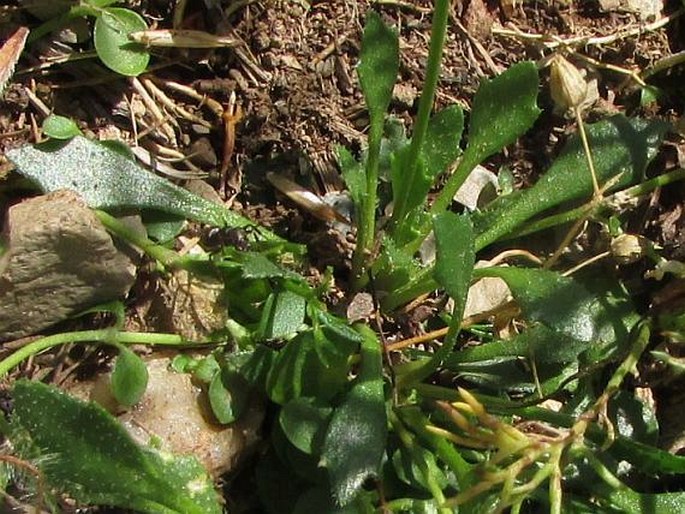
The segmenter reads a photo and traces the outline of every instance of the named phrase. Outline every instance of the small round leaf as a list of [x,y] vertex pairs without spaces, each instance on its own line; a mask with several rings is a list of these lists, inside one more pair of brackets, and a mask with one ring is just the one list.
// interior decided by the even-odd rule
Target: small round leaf
[[42,128],[43,128],[43,133],[48,136],[55,139],[66,140],[78,135],[82,135],[82,132],[72,119],[62,116],[51,114],[44,120]]
[[148,381],[148,372],[145,364],[141,358],[133,352],[124,346],[119,347],[120,352],[116,360],[111,377],[111,382],[112,392],[116,400],[123,405],[129,407],[135,404],[140,400],[146,389]]
[[223,424],[228,424],[237,420],[246,409],[249,392],[249,387],[245,380],[233,371],[225,369],[216,373],[210,384],[208,392],[209,399],[212,410],[218,421]]
[[141,45],[130,41],[128,35],[133,32],[146,30],[147,26],[143,18],[138,14],[130,10],[122,8],[108,8],[102,10],[102,14],[97,18],[94,29],[94,41],[96,50],[99,57],[105,65],[117,73],[128,76],[136,76],[145,71],[149,61],[150,56],[147,50]]

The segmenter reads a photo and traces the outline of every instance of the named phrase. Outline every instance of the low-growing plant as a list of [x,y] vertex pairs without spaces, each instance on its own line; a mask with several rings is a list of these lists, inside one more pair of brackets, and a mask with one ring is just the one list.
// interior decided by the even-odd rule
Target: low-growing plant
[[[330,282],[313,286],[291,267],[300,249],[259,228],[244,248],[227,245],[199,256],[181,255],[131,230],[112,216],[121,208],[156,211],[217,226],[249,227],[251,222],[142,171],[121,148],[90,141],[82,137],[11,151],[8,157],[45,192],[68,186],[78,191],[112,233],[144,250],[159,263],[162,271],[176,268],[222,277],[231,320],[218,339],[230,342],[202,360],[179,356],[173,366],[207,384],[216,419],[227,424],[240,417],[247,394],[256,390],[270,400],[275,413],[266,448],[257,463],[254,477],[261,507],[268,512],[504,512],[641,512],[646,504],[656,513],[685,508],[685,492],[658,490],[660,476],[685,474],[685,459],[656,447],[657,420],[628,382],[656,330],[682,334],[682,313],[654,319],[640,315],[629,293],[617,278],[590,269],[573,275],[539,266],[475,267],[478,251],[511,238],[592,217],[619,238],[622,213],[615,200],[634,198],[685,176],[682,168],[645,181],[645,172],[668,128],[664,122],[614,116],[586,126],[587,144],[574,136],[533,187],[501,196],[478,212],[451,213],[452,198],[474,167],[516,140],[537,118],[538,71],[533,63],[520,63],[480,86],[471,107],[467,145],[461,151],[463,112],[455,105],[431,116],[447,20],[448,0],[436,0],[426,85],[410,139],[386,116],[399,63],[397,36],[374,11],[368,14],[358,69],[370,116],[368,148],[359,159],[343,148],[339,152],[344,178],[357,209],[358,243],[352,266],[355,288],[363,288],[369,275],[387,313],[429,291],[442,290],[452,306],[431,321],[445,338],[440,345],[426,347],[383,341],[366,323],[352,325],[328,312],[323,300]],[[145,512],[214,512],[219,508],[207,494],[194,504],[182,490],[183,479],[169,480],[178,493],[160,507],[161,480],[169,474],[147,450],[135,449],[110,416],[48,388],[22,381],[13,387],[17,415],[5,429],[22,458],[32,460],[50,485],[83,501],[132,507]],[[172,334],[133,334],[114,329],[61,335],[34,341],[0,364],[1,375],[32,354],[66,342],[91,342],[196,345]],[[505,340],[486,319],[463,319],[470,284],[484,277],[505,281],[513,299],[489,315],[516,319],[516,332]],[[108,448],[90,440],[69,447],[68,441],[83,434],[51,430],[37,420],[36,404],[52,426],[62,426],[61,413],[98,424]],[[141,371],[129,352],[123,349],[118,361],[120,398],[130,404],[140,395]],[[109,465],[144,478],[133,485],[109,480],[106,493],[77,469],[79,460],[100,456],[87,471],[98,478]],[[422,264],[415,254],[431,231],[435,237],[436,262]],[[631,247],[639,259],[642,247],[657,262],[661,257],[646,243]],[[380,226],[378,214],[391,202],[393,215]]]
[[112,6],[120,2],[116,0],[80,0],[71,2],[71,6],[67,5],[55,15],[47,20],[30,34],[28,41],[29,43],[53,31],[61,28],[74,19],[86,17],[95,19],[93,30],[93,43],[97,55],[106,66],[117,73],[128,76],[137,76],[146,70],[150,56],[148,49],[143,45],[133,42],[129,38],[129,34],[146,30],[148,28],[144,19],[137,13],[130,9]]

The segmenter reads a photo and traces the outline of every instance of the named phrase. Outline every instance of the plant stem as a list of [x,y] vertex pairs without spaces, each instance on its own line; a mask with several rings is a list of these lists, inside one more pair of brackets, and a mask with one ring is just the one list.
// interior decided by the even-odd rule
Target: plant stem
[[104,329],[65,333],[57,334],[38,339],[22,347],[0,362],[0,377],[6,375],[10,370],[29,357],[42,352],[50,348],[64,344],[82,342],[97,342],[109,344],[148,344],[153,345],[176,346],[188,344],[180,335],[170,334],[135,332],[120,332],[109,328]]
[[[418,114],[413,131],[405,171],[407,175],[406,184],[415,184],[416,176],[419,171],[419,158],[429,123],[440,73],[441,63],[447,25],[449,9],[449,0],[436,0],[433,14],[429,53],[427,62],[426,77],[420,99]],[[411,191],[408,186],[396,199],[393,208],[393,224],[397,225],[403,221],[407,214],[407,204]]]
[[352,260],[353,289],[358,290],[365,284],[366,280],[365,276],[367,255],[371,252],[375,237],[375,215],[377,199],[377,191],[381,143],[383,131],[383,122],[376,122],[371,119],[368,141],[369,146],[366,173],[366,189],[362,201],[362,211],[358,228],[357,241]]
[[595,200],[601,198],[602,196],[597,178],[589,144],[580,110],[578,107],[574,107],[574,112],[581,140],[583,146],[587,161],[592,180]]
[[173,268],[182,268],[186,267],[192,262],[197,262],[198,258],[194,257],[190,258],[180,255],[174,251],[157,244],[152,241],[145,236],[138,233],[115,217],[101,210],[94,210],[95,214],[104,226],[111,232],[130,244],[139,248],[145,253],[160,262],[164,267]]
[[[685,168],[678,168],[621,191],[616,192],[611,195],[604,197],[600,205],[585,204],[576,208],[535,221],[531,223],[527,226],[502,238],[503,240],[515,238],[523,236],[570,222],[587,215],[589,210],[595,210],[617,203],[623,203],[629,200],[646,194],[660,187],[685,179]],[[478,243],[476,246],[480,249]]]

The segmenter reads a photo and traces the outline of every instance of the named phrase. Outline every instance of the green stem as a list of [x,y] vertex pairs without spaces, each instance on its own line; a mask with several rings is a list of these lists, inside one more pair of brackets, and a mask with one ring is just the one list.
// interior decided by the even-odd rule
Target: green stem
[[[605,206],[610,206],[615,203],[621,203],[627,200],[645,195],[659,187],[663,187],[669,184],[685,179],[685,168],[679,168],[658,176],[621,191],[616,192],[604,198],[601,204],[595,207],[595,209],[600,209]],[[529,224],[524,228],[503,237],[503,240],[520,237],[543,230],[571,222],[586,215],[590,207],[587,203],[576,208],[535,221]]]
[[199,259],[196,257],[190,257],[182,256],[174,251],[157,244],[134,230],[130,227],[115,217],[101,210],[95,210],[94,212],[103,225],[111,232],[125,241],[139,248],[145,253],[159,262],[165,267],[170,268],[185,268],[193,263],[197,263]]
[[[615,203],[622,203],[633,198],[638,198],[656,189],[678,181],[685,180],[685,168],[678,168],[621,191],[616,192],[604,198],[600,205],[585,204],[573,209],[532,222],[520,230],[504,236],[499,240],[505,240],[520,237],[574,221],[588,214],[588,208],[598,213],[598,210],[610,206]],[[437,287],[436,283],[432,278],[433,266],[429,266],[421,271],[411,282],[392,292],[383,299],[383,309],[390,311]],[[475,245],[477,252],[487,246],[481,238],[477,237]]]
[[189,344],[180,335],[137,332],[121,332],[108,328],[104,329],[56,334],[36,340],[22,347],[0,362],[0,377],[4,376],[13,368],[29,357],[56,346],[70,343],[87,342],[97,342],[109,344],[144,344],[170,346],[177,346]]
[[370,111],[371,116],[368,142],[369,146],[366,173],[366,190],[362,200],[362,210],[358,230],[356,247],[352,259],[353,288],[358,291],[366,282],[365,276],[367,256],[371,252],[375,236],[375,215],[377,199],[377,191],[381,144],[383,129],[383,120],[372,119],[380,115]]
[[[426,76],[420,100],[418,114],[414,127],[405,170],[407,174],[406,184],[416,184],[416,175],[420,172],[418,164],[420,152],[424,142],[432,110],[439,77],[448,19],[449,7],[449,0],[436,0],[432,23],[429,54],[427,63]],[[393,224],[396,225],[402,222],[406,215],[408,200],[412,191],[407,186],[396,199],[393,208]]]

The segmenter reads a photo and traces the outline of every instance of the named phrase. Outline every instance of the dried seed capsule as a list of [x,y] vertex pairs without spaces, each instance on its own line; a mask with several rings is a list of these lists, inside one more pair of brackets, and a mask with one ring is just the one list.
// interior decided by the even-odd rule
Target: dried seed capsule
[[610,245],[610,250],[612,255],[619,265],[623,265],[630,264],[638,261],[644,256],[646,251],[650,246],[650,242],[642,236],[629,234],[622,234],[611,240]]
[[561,55],[557,55],[553,59],[551,63],[550,84],[551,96],[557,108],[564,112],[570,109],[580,107],[586,98],[588,91],[588,86],[586,81],[579,69]]

